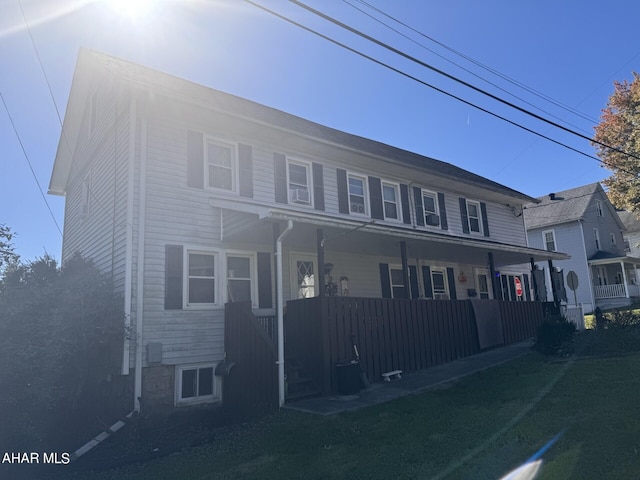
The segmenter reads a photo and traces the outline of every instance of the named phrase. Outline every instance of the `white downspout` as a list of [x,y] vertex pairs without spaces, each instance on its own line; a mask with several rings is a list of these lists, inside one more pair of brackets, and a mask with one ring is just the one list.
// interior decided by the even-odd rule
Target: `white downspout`
[[277,362],[278,366],[279,403],[279,407],[283,406],[285,402],[284,367],[284,341],[283,326],[284,322],[283,301],[283,271],[282,248],[282,242],[293,228],[293,221],[289,220],[286,228],[278,237],[276,243],[276,277],[278,296],[277,311],[278,351],[278,358]]

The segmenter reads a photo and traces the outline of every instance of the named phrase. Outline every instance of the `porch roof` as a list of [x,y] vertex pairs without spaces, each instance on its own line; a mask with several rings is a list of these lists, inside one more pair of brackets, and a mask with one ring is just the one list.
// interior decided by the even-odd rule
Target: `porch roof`
[[616,263],[624,262],[625,263],[629,263],[637,265],[640,265],[640,258],[625,256],[618,255],[613,253],[599,250],[594,254],[588,258],[588,263],[591,265],[598,265]]
[[[479,237],[465,237],[424,230],[418,230],[402,225],[394,226],[378,224],[375,220],[367,221],[339,218],[316,212],[312,215],[302,212],[266,207],[252,208],[244,211],[256,214],[255,222],[245,222],[242,229],[236,229],[229,239],[241,241],[247,238],[247,230],[263,226],[265,239],[271,233],[270,224],[289,221],[294,221],[294,227],[284,243],[303,250],[315,249],[317,241],[316,231],[319,227],[323,229],[326,252],[337,251],[352,253],[363,253],[384,256],[393,256],[399,253],[399,245],[401,241],[406,242],[409,257],[453,263],[459,263],[475,265],[487,265],[487,253],[493,253],[496,268],[503,266],[528,263],[532,257],[534,261],[563,260],[571,257],[566,254],[499,242]],[[228,204],[229,209],[238,210],[238,203]],[[226,207],[218,202],[217,207]]]

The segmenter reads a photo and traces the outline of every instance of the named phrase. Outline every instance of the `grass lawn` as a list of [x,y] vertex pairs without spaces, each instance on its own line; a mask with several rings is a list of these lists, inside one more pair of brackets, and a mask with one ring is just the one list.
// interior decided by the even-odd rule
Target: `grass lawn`
[[[66,474],[64,478],[117,479],[322,479],[333,478],[382,479],[436,478],[459,479],[497,479],[528,458],[562,429],[564,435],[546,454],[541,479],[623,479],[640,478],[640,417],[636,408],[640,393],[640,337],[637,332],[633,335],[618,335],[586,331],[581,340],[588,338],[589,347],[582,350],[590,356],[556,360],[533,353],[507,364],[478,373],[450,386],[355,412],[329,417],[323,417],[287,411],[243,426],[203,446],[187,449],[164,458],[105,472]],[[616,355],[621,341],[625,354]]]

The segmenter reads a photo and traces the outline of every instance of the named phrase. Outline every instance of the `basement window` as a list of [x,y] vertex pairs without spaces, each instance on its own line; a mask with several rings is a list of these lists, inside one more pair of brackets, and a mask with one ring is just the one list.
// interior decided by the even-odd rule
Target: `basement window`
[[213,402],[218,400],[216,380],[214,373],[214,365],[210,364],[198,365],[176,367],[176,404],[188,404]]

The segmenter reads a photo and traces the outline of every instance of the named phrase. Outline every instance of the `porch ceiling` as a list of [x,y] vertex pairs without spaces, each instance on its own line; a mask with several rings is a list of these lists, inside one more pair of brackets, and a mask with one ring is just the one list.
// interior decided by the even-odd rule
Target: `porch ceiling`
[[461,237],[433,232],[410,230],[404,227],[393,227],[372,222],[356,221],[316,215],[312,217],[293,212],[265,209],[258,214],[255,224],[247,225],[243,232],[236,232],[234,240],[242,241],[247,238],[247,230],[251,229],[251,238],[255,241],[254,232],[261,232],[271,240],[272,236],[271,223],[293,220],[294,225],[293,229],[286,239],[284,244],[302,251],[315,251],[317,242],[317,229],[322,228],[325,240],[324,245],[326,253],[333,251],[384,256],[400,256],[400,242],[405,240],[409,259],[430,259],[444,262],[483,265],[487,263],[487,253],[493,253],[495,267],[528,263],[533,256],[534,261],[561,260],[569,258],[566,254],[501,243],[480,238]]

